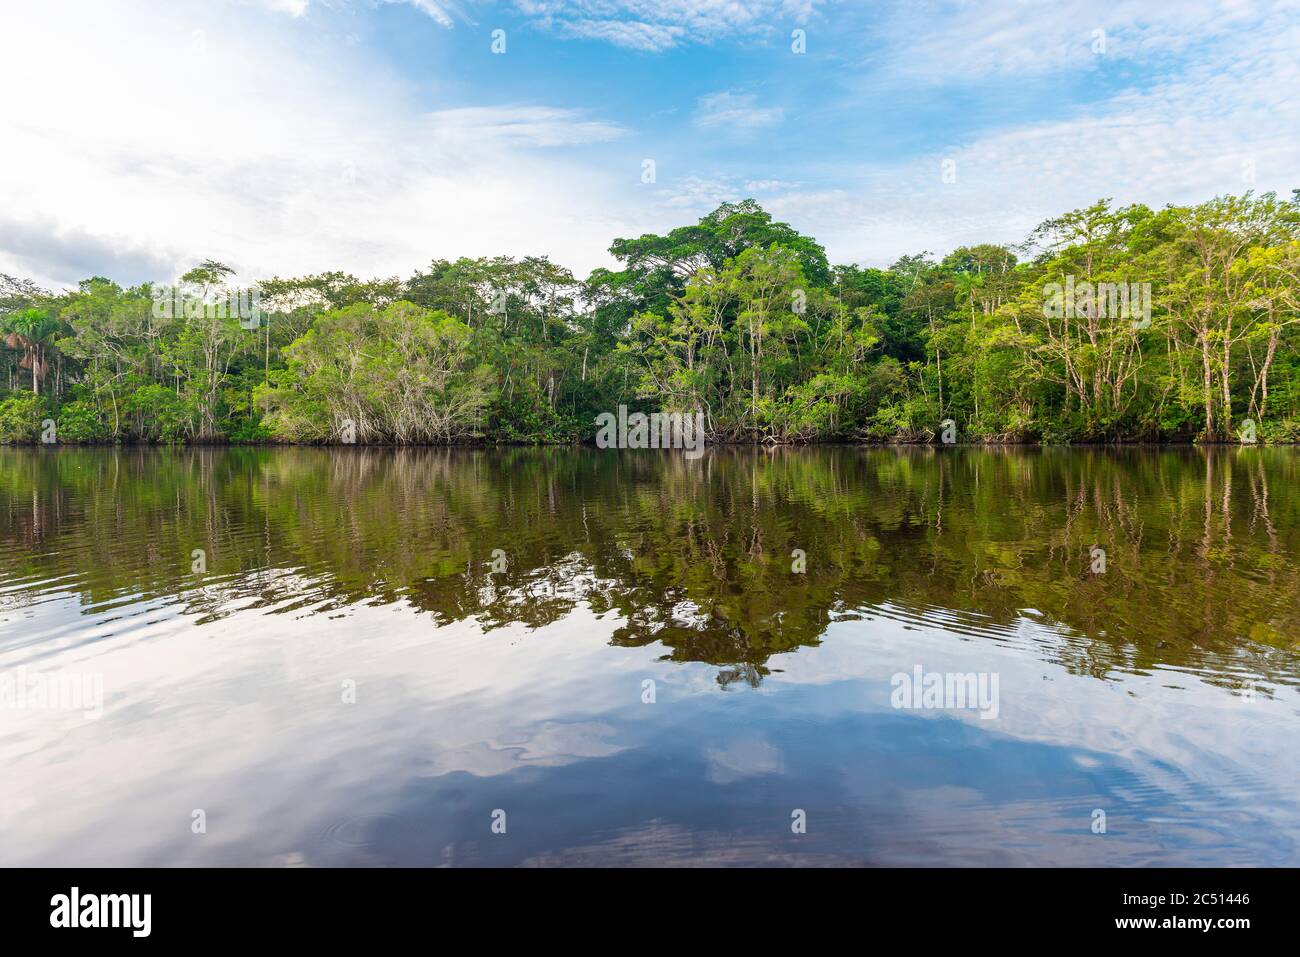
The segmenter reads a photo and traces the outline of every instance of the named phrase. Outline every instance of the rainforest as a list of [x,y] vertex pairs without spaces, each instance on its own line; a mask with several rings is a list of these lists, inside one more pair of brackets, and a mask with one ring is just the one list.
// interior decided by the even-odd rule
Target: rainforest
[[[1300,189],[1287,198],[1271,193],[1220,196],[1196,205],[1152,208],[1103,200],[1042,223],[1018,245],[991,243],[900,256],[889,268],[830,264],[822,246],[750,200],[724,204],[693,225],[611,242],[612,268],[598,268],[583,280],[547,256],[439,259],[409,276],[362,279],[341,270],[290,278],[241,277],[224,263],[208,259],[170,282],[127,286],[97,275],[56,293],[21,277],[0,275],[0,443],[564,444],[593,441],[599,416],[624,406],[634,412],[703,415],[709,442],[764,443],[937,443],[947,421],[961,443],[1295,442],[1300,436]],[[183,297],[247,302],[253,289],[261,306],[255,323],[223,310],[158,309]],[[1133,289],[1143,314],[1090,294],[1077,308],[1061,308],[1061,290]]]

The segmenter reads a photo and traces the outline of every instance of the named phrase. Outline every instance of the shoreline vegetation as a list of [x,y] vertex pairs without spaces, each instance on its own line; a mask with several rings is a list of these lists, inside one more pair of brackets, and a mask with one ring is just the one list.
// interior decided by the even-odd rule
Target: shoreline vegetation
[[241,282],[229,266],[209,259],[169,285],[124,286],[97,276],[58,294],[0,273],[0,444],[591,445],[599,416],[623,405],[639,413],[702,413],[709,444],[1054,445],[1282,444],[1300,442],[1300,189],[1289,198],[1248,193],[1181,207],[1114,206],[1108,199],[1044,222],[1021,245],[966,245],[943,257],[907,254],[885,269],[830,265],[822,247],[749,200],[725,204],[693,225],[612,243],[617,269],[596,268],[585,281],[545,257],[438,260],[410,277],[364,280],[343,272]]

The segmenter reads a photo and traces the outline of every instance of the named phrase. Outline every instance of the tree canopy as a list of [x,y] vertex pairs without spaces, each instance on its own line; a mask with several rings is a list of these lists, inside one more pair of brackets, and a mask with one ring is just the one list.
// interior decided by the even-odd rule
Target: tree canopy
[[[20,278],[0,275],[0,441],[36,441],[42,419],[55,418],[61,442],[340,442],[345,421],[361,443],[574,442],[592,438],[597,414],[623,406],[642,411],[701,411],[714,442],[934,441],[948,420],[963,441],[1213,441],[1300,440],[1300,190],[1288,199],[1249,193],[1182,207],[1117,206],[1105,199],[1046,221],[1017,246],[983,242],[937,257],[926,251],[901,256],[889,268],[829,264],[824,248],[749,200],[724,204],[692,225],[611,242],[618,269],[600,268],[583,280],[545,256],[438,259],[407,277],[360,278],[342,271],[256,280],[208,258],[167,286],[123,287],[101,276],[55,294]],[[156,310],[155,298],[179,294],[213,304],[253,288],[260,292],[261,318],[251,322],[223,309]]]

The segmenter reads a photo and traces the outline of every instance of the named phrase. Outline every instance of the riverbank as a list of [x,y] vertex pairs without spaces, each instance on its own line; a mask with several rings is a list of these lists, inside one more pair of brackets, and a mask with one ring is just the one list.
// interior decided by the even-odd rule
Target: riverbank
[[[1276,441],[1260,440],[1253,442],[1192,439],[1151,440],[1147,439],[1122,439],[1110,441],[1045,442],[1040,440],[979,440],[948,443],[906,439],[857,441],[827,439],[796,442],[758,441],[705,441],[705,448],[805,449],[826,448],[986,448],[1231,448],[1268,447],[1279,448],[1300,446],[1300,440]],[[167,448],[313,448],[336,449],[361,448],[437,448],[460,449],[521,448],[597,448],[595,441],[549,442],[506,441],[475,441],[395,443],[389,442],[295,442],[262,440],[251,442],[236,442],[215,440],[167,443],[134,441],[104,442],[91,441],[43,443],[39,441],[0,442],[0,448]],[[629,449],[602,449],[602,451],[638,451]]]

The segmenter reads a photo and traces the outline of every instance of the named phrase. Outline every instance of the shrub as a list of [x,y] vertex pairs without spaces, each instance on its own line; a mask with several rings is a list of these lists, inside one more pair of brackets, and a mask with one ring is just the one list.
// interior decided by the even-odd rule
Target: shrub
[[140,438],[152,442],[175,443],[184,441],[189,432],[190,418],[184,403],[171,389],[156,383],[137,389],[125,404],[126,411],[138,420]]
[[43,420],[49,416],[44,398],[35,394],[19,394],[0,401],[0,444],[33,443],[39,441]]
[[85,401],[74,401],[63,406],[59,411],[57,423],[59,441],[65,442],[102,442],[108,438],[108,429],[101,419],[97,410],[93,404]]

